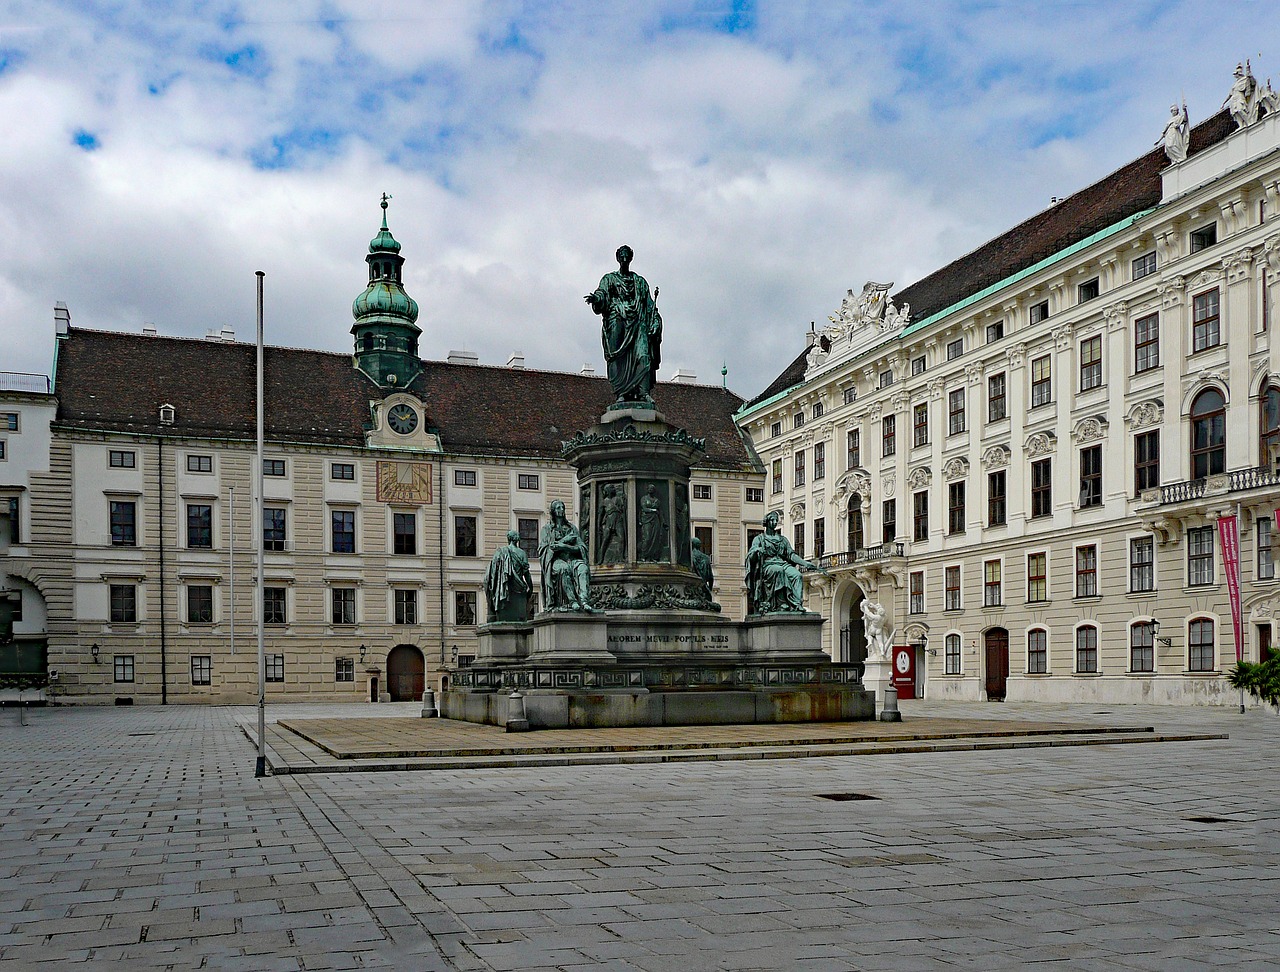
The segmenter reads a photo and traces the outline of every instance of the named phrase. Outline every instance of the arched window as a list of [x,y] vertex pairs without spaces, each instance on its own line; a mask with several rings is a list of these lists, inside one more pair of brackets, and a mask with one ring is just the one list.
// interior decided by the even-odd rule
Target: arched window
[[860,493],[855,492],[850,497],[848,504],[847,543],[847,550],[850,554],[854,554],[865,546],[864,524],[861,507],[862,503]]
[[944,640],[944,656],[945,674],[958,675],[962,673],[962,658],[961,653],[962,643],[960,634],[947,634]]
[[1207,618],[1197,618],[1190,621],[1188,632],[1188,667],[1189,671],[1206,672],[1214,671],[1216,650],[1214,620]]
[[1259,465],[1269,468],[1274,468],[1276,461],[1280,459],[1280,386],[1269,384],[1264,390],[1260,403],[1260,440]]
[[1027,672],[1033,674],[1047,674],[1047,631],[1042,628],[1035,628],[1027,631]]
[[366,332],[362,338],[362,343],[363,351],[370,352],[374,350],[374,337],[371,333]]
[[1098,673],[1098,632],[1095,626],[1085,624],[1076,629],[1076,672],[1081,673]]
[[1136,673],[1147,673],[1154,672],[1154,656],[1155,628],[1153,623],[1149,621],[1134,622],[1130,627],[1130,671]]
[[1190,409],[1191,427],[1191,454],[1192,478],[1198,480],[1223,472],[1225,468],[1225,439],[1226,435],[1225,404],[1223,397],[1216,389],[1206,389],[1195,398]]

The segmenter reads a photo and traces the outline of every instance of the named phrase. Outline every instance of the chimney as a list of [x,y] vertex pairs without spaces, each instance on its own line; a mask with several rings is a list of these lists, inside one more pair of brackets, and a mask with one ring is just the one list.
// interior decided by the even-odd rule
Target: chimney
[[151,322],[145,322],[142,328],[142,334],[145,336],[154,337],[158,335],[158,331],[156,325]]
[[448,353],[447,360],[448,363],[458,365],[477,365],[479,362],[477,352],[465,350],[457,351],[452,350]]
[[65,302],[57,301],[54,307],[55,334],[61,336],[68,334],[71,320],[70,312]]
[[221,341],[221,331],[211,329],[207,331],[205,339],[209,341]]
[[684,369],[678,369],[673,377],[672,381],[676,383],[688,384],[692,384],[696,383],[697,377],[695,371]]
[[229,327],[225,326],[221,329],[220,334],[221,340],[228,342],[235,342],[235,330]]
[[519,352],[513,352],[507,362],[507,367],[514,369],[524,369],[525,365],[525,359],[523,353]]
[[582,366],[580,373],[581,376],[595,377],[596,375],[594,365],[587,363]]

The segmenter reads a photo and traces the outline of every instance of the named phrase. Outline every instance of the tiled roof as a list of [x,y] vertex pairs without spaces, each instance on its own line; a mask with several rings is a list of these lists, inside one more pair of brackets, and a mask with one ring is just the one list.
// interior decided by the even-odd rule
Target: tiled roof
[[[251,440],[255,426],[255,348],[252,344],[128,334],[73,328],[59,345],[57,364],[58,424],[66,428]],[[561,373],[425,361],[423,373],[406,389],[424,400],[428,425],[437,431],[447,452],[462,454],[559,457],[561,442],[596,422],[613,397],[606,379]],[[265,351],[267,437],[272,440],[360,447],[371,419],[369,403],[385,393],[353,365],[349,354],[269,347]],[[755,465],[755,459],[731,417],[743,400],[716,386],[662,383],[655,390],[655,400],[669,422],[707,440],[706,465],[733,468]],[[159,424],[159,407],[172,404],[177,417],[172,427]]]
[[[1158,205],[1162,195],[1161,171],[1169,164],[1162,147],[1151,151],[896,293],[892,299],[898,308],[909,302],[912,320],[922,320],[1128,217]],[[1236,126],[1225,109],[1192,128],[1189,155],[1222,141]],[[806,355],[803,351],[769,386],[748,404],[754,405],[802,381]]]

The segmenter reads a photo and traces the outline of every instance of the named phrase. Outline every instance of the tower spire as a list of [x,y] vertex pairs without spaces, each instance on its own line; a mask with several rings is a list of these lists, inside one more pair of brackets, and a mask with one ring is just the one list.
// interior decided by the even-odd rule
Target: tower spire
[[418,340],[421,330],[416,324],[419,311],[418,304],[405,292],[402,281],[403,257],[400,253],[401,246],[388,228],[387,211],[391,196],[384,192],[381,196],[382,219],[378,234],[370,241],[366,258],[369,269],[367,287],[354,301],[352,310],[355,321],[351,331],[354,337],[354,364],[380,385],[388,387],[403,387],[422,370],[418,354]]

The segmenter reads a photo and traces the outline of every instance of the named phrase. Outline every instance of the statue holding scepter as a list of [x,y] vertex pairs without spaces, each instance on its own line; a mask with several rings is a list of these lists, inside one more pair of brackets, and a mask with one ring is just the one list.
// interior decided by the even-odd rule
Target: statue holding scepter
[[620,404],[630,402],[652,404],[651,394],[659,367],[662,321],[656,306],[657,288],[650,294],[648,282],[629,268],[634,254],[629,246],[623,244],[616,252],[619,270],[604,275],[595,291],[583,298],[602,319],[602,342],[609,380]]

